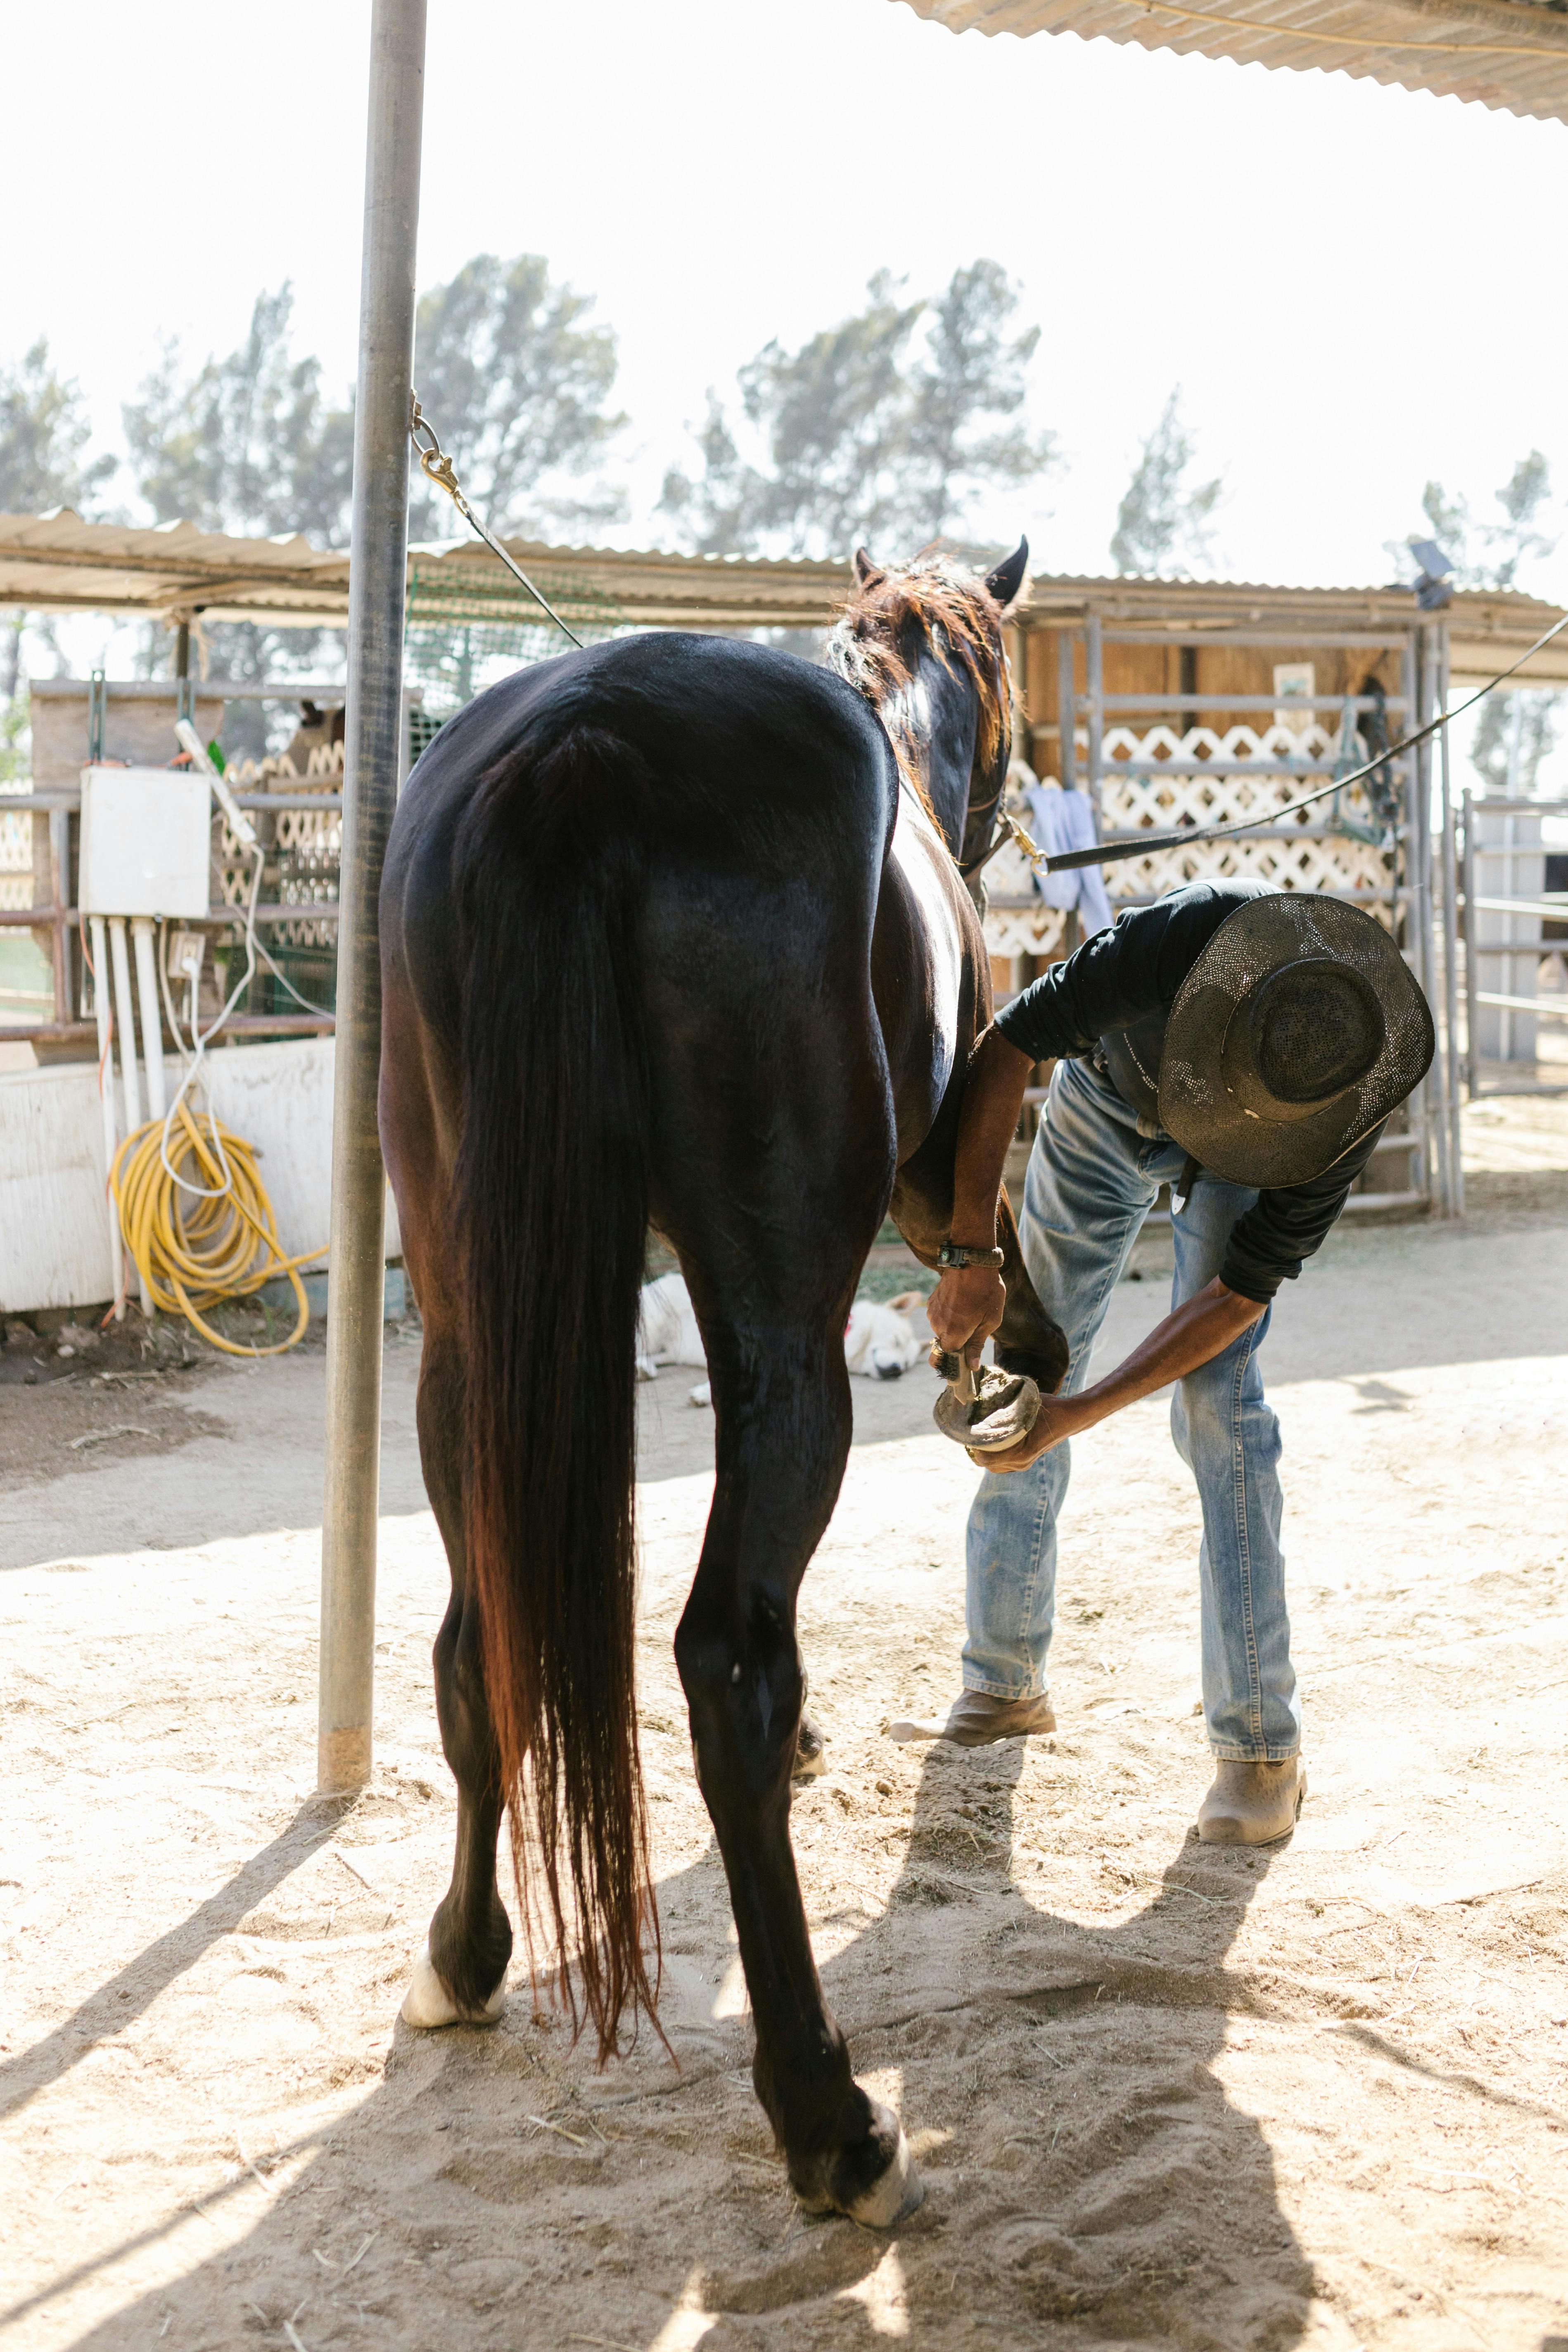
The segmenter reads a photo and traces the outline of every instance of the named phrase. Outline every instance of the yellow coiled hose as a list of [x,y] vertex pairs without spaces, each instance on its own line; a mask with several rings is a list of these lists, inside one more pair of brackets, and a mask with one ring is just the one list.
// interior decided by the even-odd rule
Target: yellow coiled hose
[[[290,1349],[305,1335],[310,1308],[298,1269],[326,1255],[324,1246],[294,1257],[284,1254],[275,1217],[252,1148],[208,1114],[195,1118],[182,1097],[171,1122],[165,1167],[163,1119],[139,1127],[119,1148],[110,1179],[123,1238],[155,1310],[180,1315],[213,1346],[236,1356],[268,1356]],[[268,1346],[237,1346],[205,1321],[202,1311],[222,1300],[247,1297],[280,1276],[289,1280],[298,1304],[298,1321],[289,1337]],[[177,1175],[200,1192],[182,1189]]]

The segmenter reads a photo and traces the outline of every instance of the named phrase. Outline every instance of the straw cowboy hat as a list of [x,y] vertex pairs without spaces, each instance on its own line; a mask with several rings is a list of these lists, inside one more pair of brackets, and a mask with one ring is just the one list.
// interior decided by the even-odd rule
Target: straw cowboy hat
[[1246,902],[1222,923],[1184,979],[1166,1025],[1159,1083],[1159,1122],[1204,1169],[1238,1185],[1273,1190],[1304,1181],[1327,1171],[1406,1098],[1432,1064],[1436,1037],[1427,1003],[1384,927],[1353,906],[1316,893],[1283,892]]

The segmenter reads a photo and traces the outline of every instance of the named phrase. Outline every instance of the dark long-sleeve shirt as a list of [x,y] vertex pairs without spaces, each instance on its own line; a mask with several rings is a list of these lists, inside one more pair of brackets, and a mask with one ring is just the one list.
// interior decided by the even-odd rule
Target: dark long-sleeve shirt
[[[1102,1038],[1158,1013],[1168,1014],[1191,968],[1226,918],[1251,898],[1270,895],[1267,884],[1240,880],[1191,884],[1144,908],[1129,910],[1018,994],[995,1024],[1008,1042],[1035,1060],[1089,1057]],[[1228,1288],[1257,1302],[1272,1300],[1282,1280],[1295,1278],[1339,1217],[1352,1184],[1367,1165],[1383,1129],[1379,1125],[1320,1176],[1300,1184],[1262,1192],[1231,1232],[1220,1277]]]

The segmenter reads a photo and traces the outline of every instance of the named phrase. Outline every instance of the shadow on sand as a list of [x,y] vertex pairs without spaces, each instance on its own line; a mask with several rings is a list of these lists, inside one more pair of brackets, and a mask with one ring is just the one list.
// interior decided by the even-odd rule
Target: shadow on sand
[[[925,2206],[889,2238],[798,2215],[749,2086],[750,2022],[712,2013],[731,1954],[723,1875],[711,1851],[661,1886],[674,2067],[650,2037],[605,2074],[516,1988],[500,2029],[422,2037],[399,2025],[384,2076],[235,2242],[75,2339],[96,2351],[256,2345],[504,2347],[609,2347],[615,2352],[907,2340],[922,2347],[1174,2343],[1288,2351],[1306,2326],[1313,2274],[1280,2211],[1270,2152],[1256,2122],[1232,2106],[1213,2069],[1231,2016],[1255,2005],[1251,1981],[1226,1959],[1268,1860],[1183,1844],[1132,1918],[1087,1927],[1047,1908],[1052,1866],[1014,1853],[1011,1815],[1023,1748],[964,1753],[942,1744],[927,1753],[902,1868],[887,1908],[818,1922],[826,1984],[864,2077],[899,2099],[929,2187]],[[165,1946],[216,1931],[315,1838],[303,1820]],[[88,2046],[115,1991],[107,1985],[53,2038],[57,2051],[15,2062],[19,2094]]]

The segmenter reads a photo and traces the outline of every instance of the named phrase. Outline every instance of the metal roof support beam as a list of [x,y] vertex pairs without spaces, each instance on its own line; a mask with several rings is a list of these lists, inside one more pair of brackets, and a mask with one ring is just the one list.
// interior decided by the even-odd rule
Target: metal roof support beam
[[381,1007],[378,893],[403,751],[402,649],[406,569],[408,438],[426,32],[426,0],[374,0],[354,456],[333,1127],[317,1786],[322,1794],[350,1794],[370,1780],[384,1312],[384,1172],[377,1126]]

